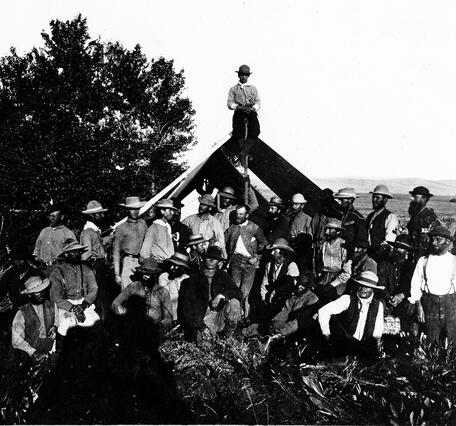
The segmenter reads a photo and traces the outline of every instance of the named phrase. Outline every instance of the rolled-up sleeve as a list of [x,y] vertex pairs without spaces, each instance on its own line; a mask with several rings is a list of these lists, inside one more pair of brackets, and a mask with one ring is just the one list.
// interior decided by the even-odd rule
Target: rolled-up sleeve
[[22,312],[18,311],[15,316],[12,325],[12,344],[13,348],[22,350],[26,352],[31,357],[36,350],[25,340],[25,321]]
[[375,324],[373,332],[373,337],[378,339],[382,337],[384,329],[384,309],[383,302],[382,304],[380,301],[378,310]]
[[335,300],[325,305],[319,309],[318,314],[318,319],[323,336],[324,335],[330,335],[330,320],[333,315],[339,314],[347,310],[350,304],[350,295],[343,295]]
[[410,293],[409,302],[413,304],[420,300],[422,295],[422,288],[424,283],[424,279],[423,268],[425,258],[423,255],[418,261],[413,274],[411,282],[411,286]]

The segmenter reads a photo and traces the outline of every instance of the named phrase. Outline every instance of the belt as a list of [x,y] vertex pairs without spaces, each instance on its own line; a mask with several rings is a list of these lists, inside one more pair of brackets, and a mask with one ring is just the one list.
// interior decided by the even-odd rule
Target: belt
[[234,253],[233,256],[237,256],[242,258],[243,259],[248,260],[252,258],[251,256],[246,256],[239,253]]
[[123,253],[123,257],[139,258],[140,257],[139,254],[134,255],[134,254]]

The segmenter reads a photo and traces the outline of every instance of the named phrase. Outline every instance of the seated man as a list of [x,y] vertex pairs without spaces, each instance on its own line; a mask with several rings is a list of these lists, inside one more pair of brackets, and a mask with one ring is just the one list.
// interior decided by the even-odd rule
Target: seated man
[[[323,337],[337,353],[345,354],[350,353],[362,355],[383,355],[382,344],[382,339],[384,323],[384,310],[383,303],[374,296],[374,289],[384,290],[384,287],[378,285],[378,277],[370,271],[362,272],[352,280],[359,286],[355,295],[345,294],[333,301],[321,307],[318,311],[318,319]],[[336,321],[330,323],[331,318],[336,316]]]
[[56,330],[59,324],[59,319],[57,306],[48,299],[49,289],[50,284],[49,279],[43,279],[38,276],[32,276],[24,283],[25,289],[20,292],[28,296],[29,302],[21,307],[17,312],[14,318],[12,326],[12,347],[19,350],[33,359],[33,361],[40,362],[48,358],[51,354],[55,353],[56,347]]
[[145,299],[146,316],[152,319],[154,323],[158,325],[161,336],[172,327],[173,322],[172,309],[170,295],[167,289],[158,284],[158,278],[162,270],[155,259],[149,258],[136,268],[136,276],[139,278],[122,290],[122,291],[114,300],[112,304],[112,310],[118,315],[123,315],[127,314],[126,303],[130,297],[136,296]]
[[271,251],[271,259],[266,265],[261,286],[261,298],[265,304],[266,312],[266,317],[271,318],[277,314],[281,310],[284,305],[286,300],[292,295],[296,284],[296,280],[299,275],[299,271],[295,262],[290,258],[294,251],[289,245],[287,241],[283,238],[279,238],[272,244],[267,246],[266,249]]
[[98,288],[94,274],[90,267],[82,263],[81,258],[81,254],[87,249],[76,241],[68,238],[64,243],[64,249],[60,256],[63,260],[63,263],[56,265],[50,275],[51,288],[50,293],[51,301],[57,304],[59,311],[59,325],[58,330],[59,334],[66,336],[68,329],[77,326],[89,327],[95,324],[100,318],[96,312],[94,303],[97,296]]
[[217,333],[223,331],[228,334],[235,330],[241,318],[241,301],[243,296],[241,291],[233,281],[227,272],[220,270],[219,265],[224,259],[221,251],[218,247],[210,246],[205,255],[205,262],[201,271],[192,275],[182,282],[178,303],[178,319],[183,328],[187,339],[195,340],[198,345],[204,347],[209,347]]
[[194,234],[189,237],[187,246],[190,250],[189,255],[190,262],[193,270],[198,271],[204,262],[204,255],[209,245],[209,240],[204,239],[203,234]]
[[396,241],[390,241],[387,243],[393,247],[393,251],[388,256],[384,256],[383,260],[378,264],[378,270],[379,284],[385,286],[385,291],[383,295],[385,303],[385,313],[399,317],[402,331],[411,331],[413,324],[413,315],[415,310],[415,306],[410,304],[407,299],[410,295],[411,281],[414,269],[413,256],[414,249],[410,244],[410,240],[408,234],[402,234],[397,236]]
[[177,252],[163,263],[168,267],[168,272],[163,272],[159,277],[159,285],[168,291],[172,308],[172,317],[175,322],[177,319],[177,309],[179,292],[182,281],[188,278],[191,271],[190,260],[187,254],[181,252]]

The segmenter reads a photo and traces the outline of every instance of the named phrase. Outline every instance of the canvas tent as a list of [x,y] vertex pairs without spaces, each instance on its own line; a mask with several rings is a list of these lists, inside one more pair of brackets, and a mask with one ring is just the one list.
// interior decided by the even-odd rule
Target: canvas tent
[[[214,188],[219,189],[228,185],[233,187],[238,194],[242,194],[244,190],[244,181],[242,173],[234,165],[239,149],[231,138],[228,136],[214,145],[210,152],[204,157],[200,163],[186,171],[149,200],[142,208],[140,214],[146,211],[161,198],[177,197],[181,201],[200,186],[204,180],[208,180]],[[254,145],[251,152],[253,158],[249,164],[250,170],[270,189],[285,201],[290,199],[294,193],[303,193],[309,201],[306,205],[306,212],[313,214],[318,206],[318,196],[321,190],[317,185],[304,175],[264,142],[259,139]],[[260,205],[257,214],[262,216],[267,210],[267,200],[254,188]],[[116,226],[124,221],[120,221]]]

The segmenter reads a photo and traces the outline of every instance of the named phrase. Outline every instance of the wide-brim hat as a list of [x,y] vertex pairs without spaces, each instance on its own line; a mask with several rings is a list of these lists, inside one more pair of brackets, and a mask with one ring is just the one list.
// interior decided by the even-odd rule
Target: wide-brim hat
[[207,206],[215,208],[217,207],[215,203],[214,197],[213,197],[209,194],[205,194],[199,197],[198,198],[199,203]]
[[101,204],[97,201],[96,200],[92,200],[88,202],[86,209],[81,212],[84,214],[92,214],[104,212],[108,211],[107,209],[103,208]]
[[215,260],[222,261],[226,260],[223,256],[222,250],[219,247],[215,246],[210,246],[207,250],[205,254],[202,256],[205,258],[213,259]]
[[191,268],[190,263],[190,259],[188,255],[184,253],[179,252],[175,252],[170,258],[166,259],[166,262],[179,266],[181,266],[188,270],[192,269]]
[[323,227],[326,228],[341,230],[344,230],[344,228],[343,228],[340,220],[333,218],[329,218]]
[[144,201],[140,201],[139,197],[133,196],[131,197],[126,197],[125,199],[125,203],[119,203],[119,207],[120,206],[127,209],[138,209],[144,206],[145,202]]
[[358,247],[359,248],[366,248],[366,249],[370,248],[370,245],[367,239],[355,239],[354,241],[350,242],[346,242],[342,244],[343,247],[349,249]]
[[344,188],[342,188],[337,191],[333,196],[337,199],[343,199],[356,198],[357,196],[356,192],[355,192],[354,188],[348,187]]
[[266,246],[266,249],[269,250],[279,249],[288,251],[291,253],[295,252],[294,251],[293,248],[291,248],[288,242],[285,238],[279,238],[275,240],[274,243]]
[[184,205],[181,200],[180,200],[176,197],[170,197],[170,201],[171,199],[173,203],[173,205],[176,209],[180,209],[185,206]]
[[322,200],[327,200],[325,199],[333,198],[334,194],[334,190],[333,192],[330,188],[326,188],[322,190],[315,198]]
[[239,74],[241,74],[240,73],[248,75],[251,75],[252,73],[249,66],[244,64],[242,65],[241,65],[237,71],[234,71]]
[[231,187],[226,187],[219,191],[218,191],[217,195],[220,197],[228,199],[237,200],[237,197],[235,196],[235,192],[233,188]]
[[408,251],[415,251],[416,249],[411,245],[409,236],[406,234],[401,234],[397,236],[395,241],[387,241],[387,243],[393,247],[398,248],[404,249]]
[[428,235],[431,237],[439,236],[450,240],[453,240],[453,237],[452,237],[449,229],[444,226],[435,226],[429,233]]
[[382,185],[377,185],[370,193],[370,194],[377,195],[381,195],[387,198],[393,198],[393,196],[390,192],[387,186],[380,184]]
[[157,274],[163,271],[163,269],[159,266],[157,261],[155,259],[149,258],[144,260],[142,264],[135,268],[136,271],[143,274]]
[[374,273],[370,271],[365,271],[360,273],[360,274],[353,278],[352,277],[353,281],[362,286],[380,290],[384,290],[386,288],[383,286],[379,286],[378,283],[378,276]]
[[196,245],[202,243],[208,242],[209,240],[204,238],[202,234],[195,234],[190,236],[187,243],[186,242],[186,247],[193,246],[191,245]]
[[285,208],[285,206],[281,198],[276,196],[272,197],[268,204],[270,206],[275,206],[283,208]]
[[177,209],[174,205],[173,201],[170,199],[161,199],[154,204],[154,207],[164,209],[168,209],[177,210]]
[[428,188],[427,188],[423,186],[417,186],[411,191],[409,191],[409,194],[413,196],[416,195],[423,195],[428,197],[429,198],[433,197],[433,194],[430,193]]
[[24,284],[25,289],[20,292],[22,294],[28,294],[37,293],[47,288],[50,284],[50,282],[48,278],[42,279],[41,277],[37,276],[31,276]]
[[71,239],[68,239],[64,241],[63,245],[63,249],[59,256],[59,257],[65,254],[66,253],[73,251],[86,251],[88,247],[80,244],[75,240]]

